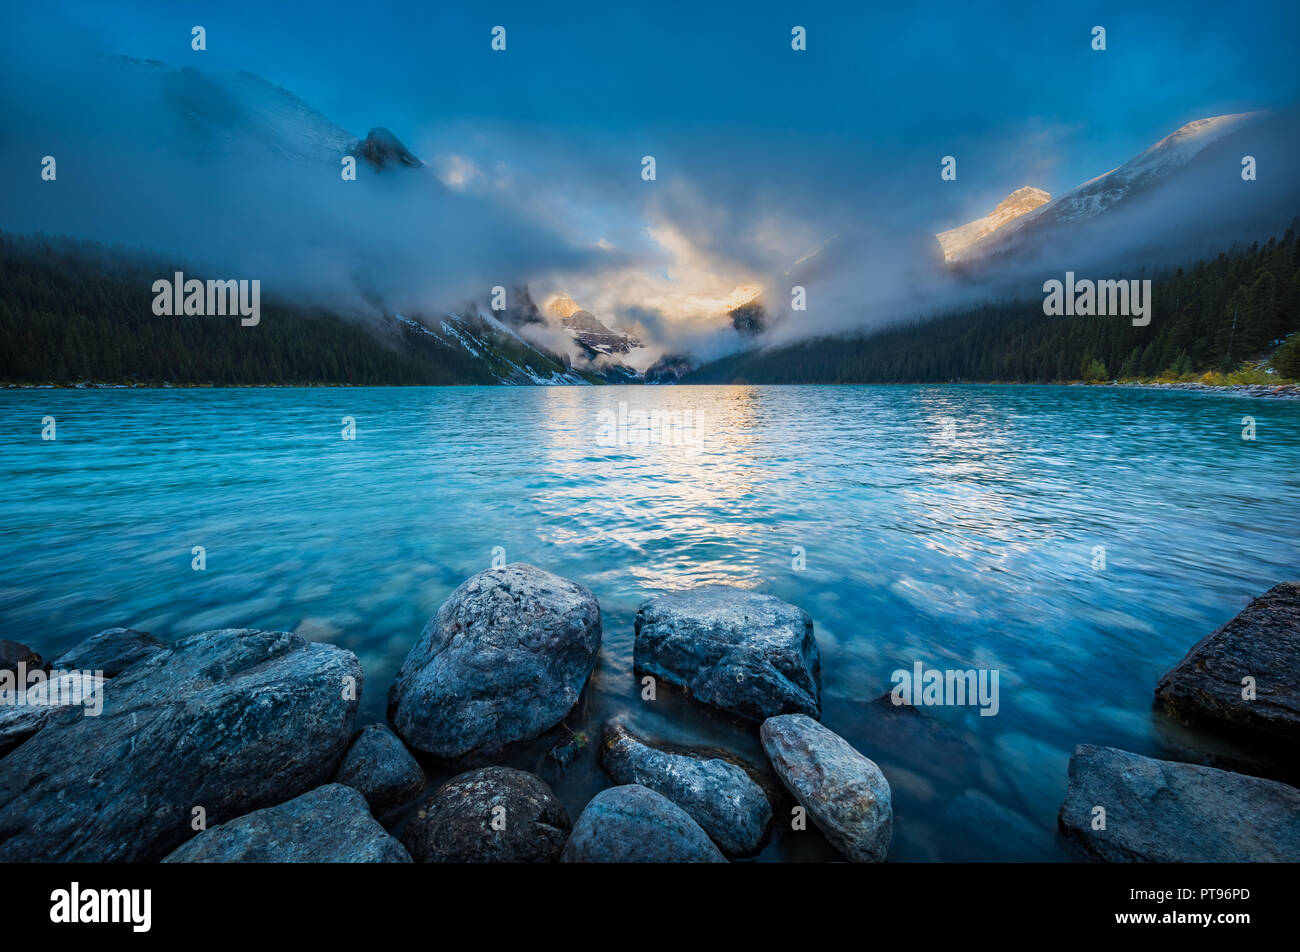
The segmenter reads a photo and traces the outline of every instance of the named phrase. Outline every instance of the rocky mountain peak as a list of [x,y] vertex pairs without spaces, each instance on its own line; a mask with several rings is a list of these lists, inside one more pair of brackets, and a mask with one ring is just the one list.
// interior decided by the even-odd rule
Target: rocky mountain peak
[[380,170],[391,167],[422,168],[424,164],[390,131],[383,127],[377,127],[370,130],[365,139],[355,142],[349,150],[349,154],[362,158],[375,168]]
[[1024,186],[1012,192],[998,204],[990,214],[961,226],[935,235],[942,249],[945,261],[952,261],[958,258],[978,242],[998,229],[1049,202],[1052,197],[1046,190],[1030,186]]

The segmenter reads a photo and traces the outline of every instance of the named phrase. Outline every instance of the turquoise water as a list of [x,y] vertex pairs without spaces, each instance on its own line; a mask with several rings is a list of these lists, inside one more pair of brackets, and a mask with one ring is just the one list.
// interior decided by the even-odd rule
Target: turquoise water
[[[490,565],[494,549],[585,583],[601,601],[605,642],[593,685],[568,726],[595,738],[605,716],[629,712],[642,730],[671,740],[717,744],[761,758],[752,733],[667,691],[644,703],[631,670],[634,611],[647,596],[712,581],[762,589],[807,609],[814,620],[823,662],[823,721],[880,764],[895,791],[894,860],[1068,858],[1054,831],[1071,748],[1086,741],[1184,760],[1208,740],[1172,726],[1151,705],[1154,683],[1190,646],[1275,582],[1300,577],[1300,403],[1130,389],[954,386],[950,387],[699,387],[0,391],[0,636],[26,642],[48,657],[103,627],[132,626],[169,638],[221,626],[292,630],[354,650],[367,672],[362,721],[383,718],[388,683],[425,622],[456,584]],[[928,667],[998,670],[999,714],[954,706],[898,711],[874,701],[892,688],[891,673],[919,661]],[[553,738],[512,751],[510,761],[544,774],[574,815],[605,780],[589,752],[564,774],[544,758]],[[789,833],[783,823],[760,859],[826,859],[834,855],[816,833]],[[610,427],[653,409],[679,414],[658,433]],[[40,439],[44,416],[56,417],[57,440]],[[193,546],[206,547],[206,571],[191,569]],[[356,440],[341,439],[344,416],[356,419]],[[1245,415],[1256,419],[1256,440],[1241,439]]]

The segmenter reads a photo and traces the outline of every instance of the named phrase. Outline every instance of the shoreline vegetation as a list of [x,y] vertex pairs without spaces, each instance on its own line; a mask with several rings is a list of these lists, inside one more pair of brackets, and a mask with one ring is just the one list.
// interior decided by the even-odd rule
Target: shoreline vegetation
[[[777,823],[819,833],[840,856],[854,862],[885,862],[896,825],[890,782],[871,757],[822,724],[821,659],[809,614],[775,597],[720,584],[650,597],[635,614],[633,669],[642,701],[652,708],[657,692],[677,692],[758,739],[763,756],[670,744],[645,736],[623,715],[574,731],[565,721],[581,708],[602,651],[599,600],[586,587],[523,562],[479,572],[455,588],[415,641],[387,691],[387,721],[355,729],[364,672],[352,651],[285,632],[218,629],[165,642],[141,631],[110,629],[91,637],[47,666],[94,670],[100,710],[92,717],[74,702],[17,703],[12,673],[44,664],[27,645],[0,643],[0,861],[273,862],[724,862],[761,853]],[[1203,745],[1163,760],[1078,740],[1056,826],[1078,858],[1115,862],[1300,861],[1300,789],[1295,789],[1300,714],[1300,581],[1277,584],[1192,648],[1154,687],[1164,716],[1237,741],[1251,768],[1225,762]],[[498,763],[514,745],[541,740],[558,770],[591,755],[610,784],[590,797],[575,820],[540,775]],[[430,784],[416,753],[456,772],[444,784]],[[887,691],[877,701],[897,709],[911,704]],[[276,698],[272,717],[261,699]]]
[[[1229,383],[1209,382],[1210,380],[1231,379],[1233,375],[1206,375],[1199,379],[1187,380],[1055,381],[1041,384],[1001,381],[921,382],[841,384],[764,384],[764,386],[851,386],[874,387],[909,386],[1004,386],[1008,387],[1043,386],[1117,388],[1131,388],[1198,393],[1213,393],[1254,398],[1300,399],[1300,381],[1236,382]],[[144,383],[130,383],[78,382],[69,384],[0,382],[0,390],[123,390],[220,389],[280,389],[382,387],[402,388],[428,386],[478,386],[494,388],[500,385],[450,384],[435,385],[421,384],[352,384],[327,382],[282,384]],[[682,384],[687,387],[732,386],[745,384]]]

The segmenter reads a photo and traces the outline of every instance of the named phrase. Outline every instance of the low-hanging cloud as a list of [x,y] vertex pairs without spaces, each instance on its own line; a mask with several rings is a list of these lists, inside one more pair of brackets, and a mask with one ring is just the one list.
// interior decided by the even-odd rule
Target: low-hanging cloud
[[[0,175],[7,184],[0,201],[0,228],[116,243],[219,276],[262,279],[264,292],[346,309],[379,305],[395,310],[433,310],[543,272],[595,268],[617,258],[602,249],[579,247],[547,224],[484,197],[445,189],[431,170],[394,167],[377,171],[358,158],[356,181],[343,180],[341,158],[350,136],[284,91],[249,73],[218,75],[107,56],[93,50],[75,57],[60,53],[67,66],[32,84],[7,74],[0,123]],[[56,160],[56,180],[41,180],[41,160],[48,155]],[[23,64],[9,61],[4,72],[21,71]]]

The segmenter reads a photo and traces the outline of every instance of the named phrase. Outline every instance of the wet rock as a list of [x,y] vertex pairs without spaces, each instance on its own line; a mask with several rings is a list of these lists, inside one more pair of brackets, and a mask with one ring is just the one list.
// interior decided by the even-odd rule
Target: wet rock
[[[1079,745],[1069,763],[1069,787],[1057,821],[1063,833],[1097,859],[1115,862],[1300,862],[1300,790],[1282,783],[1197,765],[1157,760],[1113,748]],[[1096,807],[1104,808],[1105,829],[1093,829]]]
[[830,843],[846,857],[856,862],[882,862],[886,857],[892,836],[893,818],[891,789],[879,767],[834,733],[806,715],[786,715],[767,719],[760,728],[760,740],[779,778]]
[[[1241,735],[1269,747],[1284,748],[1290,756],[1300,760],[1300,582],[1286,582],[1273,587],[1227,623],[1194,646],[1185,658],[1161,678],[1155,694],[1171,716]],[[1246,678],[1253,679],[1255,698],[1243,698]]]
[[403,744],[385,724],[371,724],[363,728],[351,745],[338,769],[335,780],[359,791],[365,798],[376,816],[380,816],[410,801],[421,793],[425,784],[425,776],[419,764]]
[[80,672],[62,673],[33,685],[26,692],[13,692],[12,703],[6,691],[0,691],[0,756],[4,756],[37,732],[58,711],[76,707],[83,707],[82,716],[98,707],[102,700],[103,679]]
[[571,740],[555,745],[547,754],[548,758],[556,763],[564,771],[575,762],[586,749],[586,743],[580,743],[576,740]]
[[801,713],[816,717],[820,714],[818,677],[820,662],[811,619],[806,612],[774,597],[719,584],[653,598],[639,609],[635,622],[634,666],[636,670],[687,688],[695,699],[757,722],[778,714]]
[[363,797],[352,787],[338,783],[325,785],[281,804],[256,811],[203,831],[164,858],[165,863],[411,863],[407,852],[372,816]]
[[714,863],[726,861],[704,830],[680,807],[661,795],[643,786],[634,784],[609,788],[596,795],[583,810],[563,850],[561,861],[568,863]]
[[638,784],[666,797],[689,814],[727,856],[748,856],[758,852],[772,818],[771,807],[762,789],[740,766],[718,758],[705,758],[652,746],[634,736],[621,723],[611,722],[604,727],[600,749],[601,764],[617,784]]
[[402,665],[389,694],[389,716],[396,731],[409,745],[443,758],[455,758],[473,751],[493,751],[509,743],[535,737],[558,724],[575,706],[595,664],[601,638],[601,621],[598,603],[592,593],[580,585],[522,562],[476,574],[456,589],[430,621]]
[[220,823],[281,802],[328,782],[350,742],[363,675],[354,654],[327,644],[314,644],[285,632],[222,629],[189,636],[127,669],[104,686],[102,714],[91,717],[74,708],[55,712],[34,736],[0,760],[0,861],[152,861],[162,858],[191,836],[192,808],[203,806],[209,823]]
[[531,773],[504,767],[489,767],[460,774],[442,787],[406,826],[401,838],[416,862],[483,863],[541,863],[557,861],[572,827],[570,816],[545,782]]
[[0,671],[17,672],[20,662],[29,670],[42,667],[42,660],[40,655],[24,644],[0,638]]
[[165,647],[164,643],[149,633],[130,629],[112,628],[93,635],[56,659],[51,664],[52,669],[101,672],[104,677],[114,678],[129,666],[150,656]]

